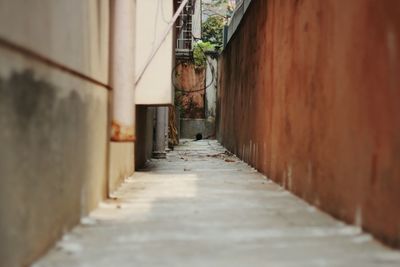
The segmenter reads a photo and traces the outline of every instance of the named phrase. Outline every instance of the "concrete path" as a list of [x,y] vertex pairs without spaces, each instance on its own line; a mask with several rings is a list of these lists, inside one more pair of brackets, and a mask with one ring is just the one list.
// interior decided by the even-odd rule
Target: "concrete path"
[[78,226],[69,233],[43,258],[33,267],[83,267],[182,266],[186,267],[235,266],[308,266],[400,266],[400,253],[386,248],[355,227],[346,225],[315,209],[268,180],[249,166],[230,155],[215,141],[187,142],[169,154],[168,159],[153,161],[148,169],[127,180],[115,194],[113,199],[105,202]]

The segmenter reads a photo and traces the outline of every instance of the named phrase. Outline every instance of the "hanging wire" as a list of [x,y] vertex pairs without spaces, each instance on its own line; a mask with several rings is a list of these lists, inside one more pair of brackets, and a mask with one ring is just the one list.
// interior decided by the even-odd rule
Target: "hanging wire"
[[172,82],[174,87],[176,91],[180,91],[183,94],[188,94],[205,91],[206,90],[213,85],[213,84],[215,80],[216,74],[214,65],[209,60],[205,53],[205,51],[199,46],[198,45],[199,48],[202,52],[205,60],[211,71],[212,77],[211,81],[200,89],[195,89],[200,87],[201,81],[190,88],[183,88],[178,85],[176,81],[176,70],[181,64],[182,66],[182,62],[177,63],[174,67],[172,71]]
[[[178,85],[176,81],[176,71],[178,67],[183,63],[181,62],[177,63],[173,68],[172,70],[171,77],[172,83],[174,87],[175,90],[180,92],[185,95],[185,94],[189,94],[199,92],[205,91],[206,90],[213,85],[214,82],[216,77],[216,74],[214,66],[209,60],[205,52],[201,47],[199,44],[198,47],[201,50],[205,60],[210,69],[212,74],[212,78],[209,84],[207,84],[201,88],[199,89],[195,89],[200,87],[201,81],[190,88],[183,88]],[[178,37],[182,30],[186,27],[188,20],[188,16],[185,16],[182,26],[180,27],[178,33],[177,31],[177,35]],[[196,0],[195,0],[189,10],[187,10],[188,14],[192,13]],[[201,38],[197,37],[194,36],[192,32],[191,33],[192,37],[195,41],[197,40],[201,40]],[[193,59],[192,62],[194,63]]]

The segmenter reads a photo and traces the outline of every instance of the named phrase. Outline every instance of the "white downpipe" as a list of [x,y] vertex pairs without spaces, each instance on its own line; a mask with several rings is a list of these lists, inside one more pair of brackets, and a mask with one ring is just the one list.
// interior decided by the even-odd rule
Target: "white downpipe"
[[110,67],[110,81],[112,89],[112,123],[111,140],[121,142],[126,142],[135,141],[135,132],[134,128],[135,120],[135,69],[135,60],[134,56],[135,46],[135,1],[131,0],[111,0],[112,15]]

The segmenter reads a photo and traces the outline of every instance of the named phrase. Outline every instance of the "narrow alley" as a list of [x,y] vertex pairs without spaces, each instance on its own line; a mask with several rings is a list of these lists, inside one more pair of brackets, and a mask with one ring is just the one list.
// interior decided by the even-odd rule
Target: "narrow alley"
[[321,266],[336,267],[400,266],[400,0],[40,0],[0,0],[0,267],[188,267]]
[[209,140],[195,141],[185,140],[163,159],[149,162],[148,167],[126,180],[110,199],[105,201],[87,217],[81,220],[81,224],[65,235],[49,253],[36,263],[33,267],[63,267],[158,266],[305,266],[400,266],[400,253],[386,248],[355,226],[350,226],[336,220],[289,193],[228,152],[216,141]]

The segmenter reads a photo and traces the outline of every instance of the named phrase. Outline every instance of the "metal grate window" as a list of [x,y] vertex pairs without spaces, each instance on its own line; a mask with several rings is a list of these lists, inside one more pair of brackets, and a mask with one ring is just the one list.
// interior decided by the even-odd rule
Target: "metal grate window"
[[[182,13],[178,19],[176,25],[176,30],[178,34],[177,38],[176,49],[181,50],[191,50],[192,48],[192,24],[193,4],[190,0],[183,10]],[[178,6],[181,4],[182,0],[177,0]]]

